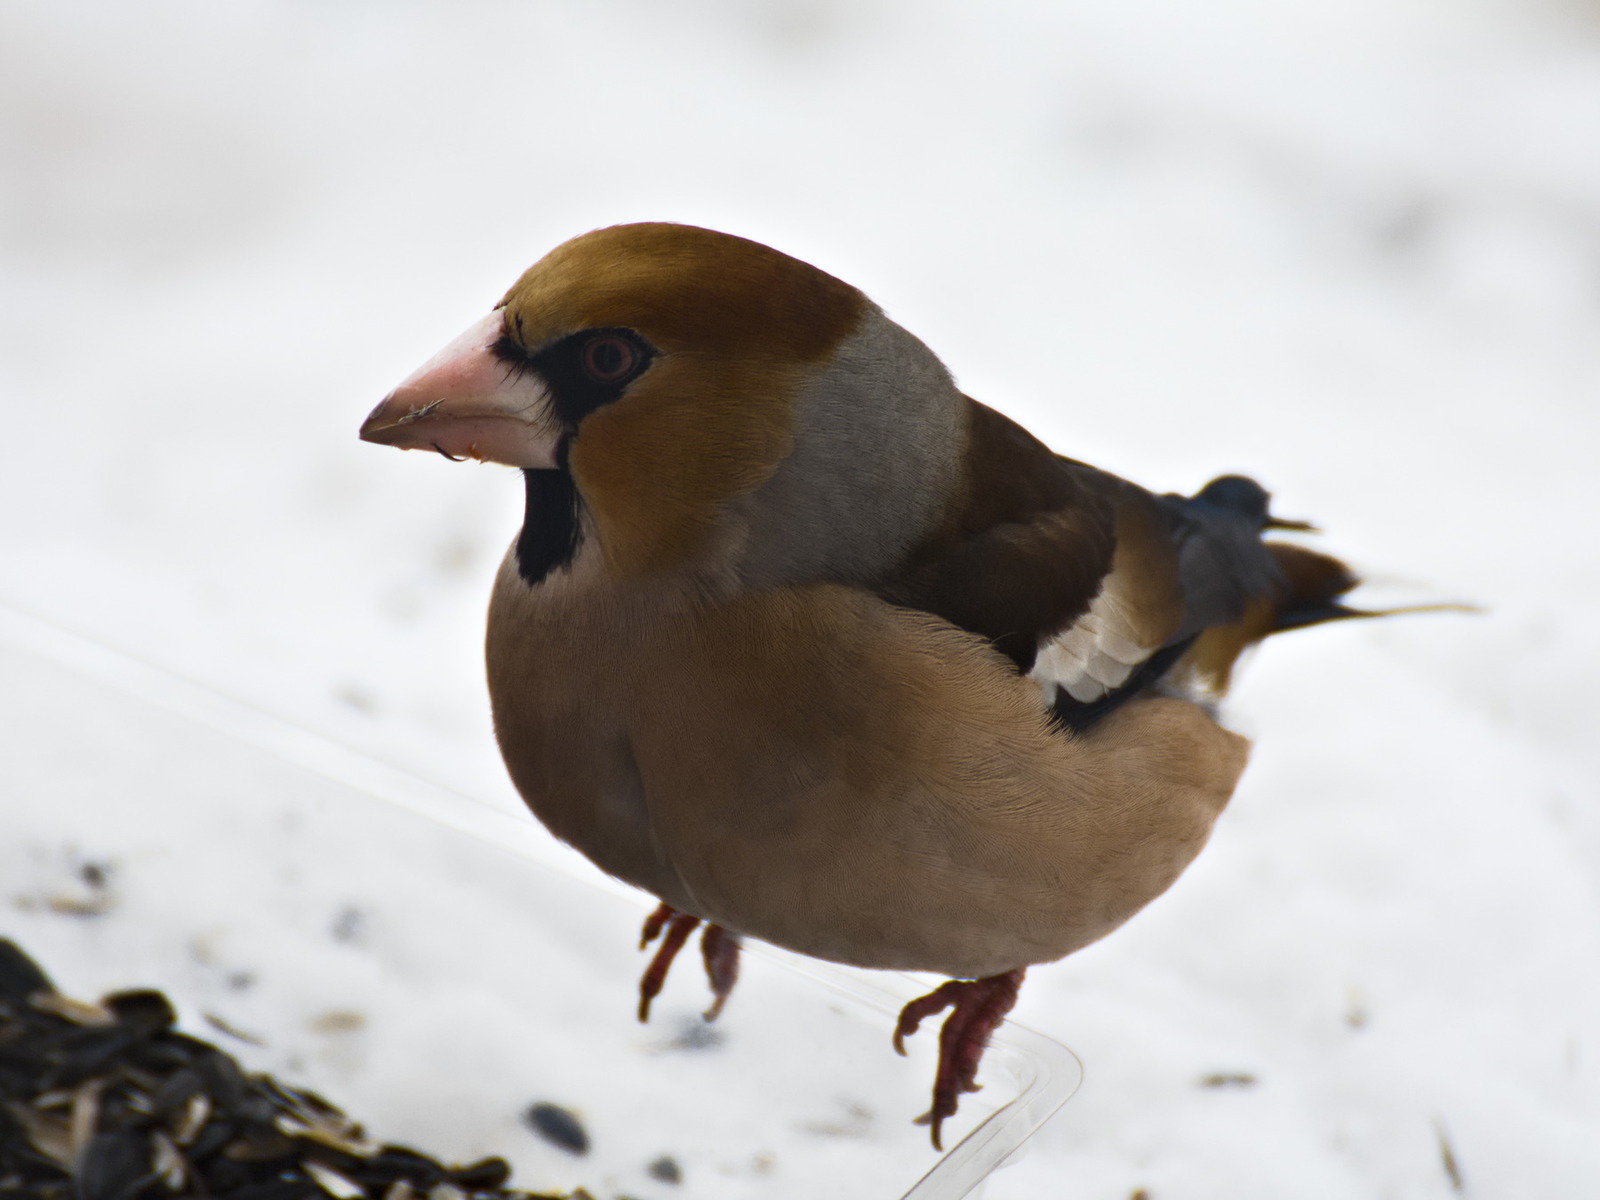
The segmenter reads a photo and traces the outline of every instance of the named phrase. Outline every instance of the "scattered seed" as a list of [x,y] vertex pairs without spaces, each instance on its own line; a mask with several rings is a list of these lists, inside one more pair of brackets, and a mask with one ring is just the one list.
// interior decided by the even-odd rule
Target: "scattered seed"
[[310,1029],[315,1033],[327,1035],[347,1034],[362,1029],[366,1024],[366,1017],[362,1013],[349,1010],[329,1010],[313,1018],[310,1023]]
[[202,1017],[209,1025],[228,1036],[250,1045],[257,1046],[266,1046],[265,1040],[255,1035],[242,1030],[218,1015],[208,1012],[202,1012]]
[[58,915],[92,918],[104,915],[114,907],[114,900],[110,893],[103,891],[95,891],[86,897],[78,895],[59,893],[51,895],[45,900],[50,911]]
[[278,1162],[292,1155],[297,1147],[293,1136],[277,1129],[254,1127],[248,1127],[235,1133],[221,1154],[229,1160],[238,1163]]
[[664,1155],[648,1164],[647,1173],[654,1179],[660,1182],[675,1185],[681,1184],[682,1178],[682,1172],[676,1160],[671,1155]]
[[86,885],[95,889],[103,889],[109,882],[110,869],[109,865],[86,860],[79,869],[79,876]]
[[384,1183],[403,1182],[423,1191],[444,1177],[444,1168],[429,1158],[403,1147],[385,1146],[362,1165],[362,1176]]
[[[12,943],[0,938],[0,1200],[152,1200],[160,1196],[224,1197],[236,1200],[562,1200],[507,1188],[511,1170],[503,1159],[489,1158],[462,1166],[448,1166],[407,1147],[373,1144],[356,1122],[314,1092],[287,1086],[266,1075],[246,1075],[229,1056],[207,1042],[175,1031],[171,1003],[151,990],[118,992],[92,1005],[56,993],[47,976]],[[587,1137],[570,1113],[562,1112],[587,1149]]]
[[57,1016],[80,1026],[95,1028],[109,1027],[118,1024],[115,1015],[102,1005],[88,1003],[69,998],[51,990],[37,993],[29,998],[30,1005],[42,1012]]
[[56,1115],[22,1104],[12,1102],[6,1104],[6,1109],[18,1124],[32,1149],[64,1169],[70,1170],[74,1161],[70,1121],[65,1115]]
[[532,1130],[549,1142],[570,1153],[579,1156],[587,1154],[590,1148],[589,1136],[578,1118],[570,1111],[553,1103],[539,1102],[529,1107],[524,1114],[524,1120]]
[[188,1170],[186,1161],[173,1140],[163,1133],[158,1131],[152,1135],[152,1155],[151,1164],[154,1172],[169,1191],[178,1192],[183,1189]]
[[336,1200],[354,1200],[365,1196],[365,1189],[359,1184],[330,1168],[311,1160],[303,1161],[301,1166],[309,1178]]
[[78,1159],[95,1135],[99,1124],[101,1093],[105,1085],[106,1080],[93,1080],[80,1086],[73,1095],[69,1121],[71,1151],[74,1162]]
[[870,1136],[873,1125],[873,1113],[868,1107],[856,1102],[846,1101],[842,1103],[843,1114],[831,1120],[814,1121],[802,1123],[798,1127],[806,1132],[825,1137],[859,1139]]
[[203,1093],[195,1092],[184,1104],[182,1113],[172,1128],[172,1137],[179,1146],[187,1146],[193,1143],[208,1121],[211,1111],[211,1105],[208,1097]]
[[169,1001],[161,993],[151,990],[130,990],[111,994],[102,1000],[102,1005],[113,1014],[119,1024],[141,1036],[148,1037],[171,1028],[176,1022],[176,1014]]
[[1464,1191],[1464,1179],[1451,1143],[1442,1121],[1435,1119],[1434,1125],[1438,1143],[1442,1166],[1453,1190],[1459,1193]]
[[13,943],[8,940],[0,939],[0,1002],[22,1003],[35,994],[52,992],[53,988],[47,976]]
[[451,1183],[473,1192],[487,1191],[502,1187],[509,1178],[511,1172],[509,1164],[500,1157],[489,1157],[466,1166],[451,1169],[448,1174]]
[[347,906],[337,914],[332,926],[332,934],[338,942],[354,942],[360,939],[366,922],[365,914],[357,907]]
[[135,1194],[140,1188],[141,1182],[152,1176],[144,1136],[130,1129],[96,1133],[76,1158],[74,1175],[75,1191],[78,1200],[115,1200]]

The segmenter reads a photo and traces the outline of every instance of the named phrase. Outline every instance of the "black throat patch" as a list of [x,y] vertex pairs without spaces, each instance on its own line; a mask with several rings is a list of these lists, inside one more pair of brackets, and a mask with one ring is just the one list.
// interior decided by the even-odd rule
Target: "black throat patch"
[[598,408],[619,400],[629,385],[649,368],[659,352],[637,332],[621,326],[579,330],[531,354],[511,333],[503,333],[490,352],[514,372],[536,371],[548,386],[552,409],[566,431],[557,446],[555,469],[523,469],[526,495],[524,524],[515,545],[519,575],[532,587],[541,584],[551,572],[571,564],[581,544],[580,497],[567,463],[572,442],[584,417]]
[[526,499],[524,523],[516,542],[516,558],[519,574],[529,586],[536,586],[544,581],[552,571],[570,565],[577,553],[581,540],[578,493],[571,475],[564,466],[554,469],[523,469]]

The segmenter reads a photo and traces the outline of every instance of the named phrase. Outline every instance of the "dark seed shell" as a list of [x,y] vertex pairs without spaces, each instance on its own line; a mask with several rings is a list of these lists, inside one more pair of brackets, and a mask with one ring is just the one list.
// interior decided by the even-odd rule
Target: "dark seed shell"
[[24,1003],[33,993],[53,993],[54,987],[47,975],[9,939],[0,938],[0,1000],[10,1004]]
[[242,1187],[227,1193],[227,1200],[326,1200],[325,1195],[310,1180],[295,1176],[267,1180]]
[[502,1187],[510,1177],[511,1171],[509,1164],[503,1158],[489,1157],[468,1165],[450,1170],[447,1175],[450,1182],[467,1190],[476,1192],[496,1189]]
[[150,1093],[150,1105],[153,1115],[163,1119],[179,1115],[187,1109],[193,1097],[204,1094],[204,1082],[198,1072],[188,1067],[181,1067],[159,1083]]
[[675,1159],[669,1155],[663,1155],[650,1163],[646,1169],[648,1174],[657,1181],[677,1186],[682,1180],[682,1174],[681,1169]]
[[[161,992],[140,989],[115,993],[92,1005],[55,993],[47,976],[15,944],[0,938],[0,1200],[409,1200],[562,1200],[509,1189],[510,1167],[499,1157],[451,1167],[407,1147],[368,1142],[360,1126],[323,1097],[261,1075],[246,1075],[232,1058],[212,1044],[174,1030],[174,1008]],[[526,1116],[531,1127],[573,1154],[587,1152],[588,1136],[572,1112],[554,1105],[534,1105]]]
[[158,991],[142,989],[119,992],[106,996],[102,1001],[103,1006],[110,1010],[124,1028],[142,1037],[150,1037],[171,1028],[176,1023],[176,1015],[168,999]]
[[130,1131],[95,1133],[79,1157],[74,1179],[76,1200],[130,1200],[155,1181],[148,1155],[146,1138]]
[[405,1180],[422,1190],[427,1190],[443,1178],[444,1170],[441,1165],[423,1155],[404,1147],[386,1145],[381,1148],[378,1154],[370,1158],[363,1164],[362,1171],[379,1181],[390,1182]]
[[582,1123],[570,1110],[549,1102],[539,1102],[529,1106],[524,1115],[524,1119],[531,1129],[546,1140],[568,1152],[580,1156],[587,1154],[590,1148],[590,1139]]

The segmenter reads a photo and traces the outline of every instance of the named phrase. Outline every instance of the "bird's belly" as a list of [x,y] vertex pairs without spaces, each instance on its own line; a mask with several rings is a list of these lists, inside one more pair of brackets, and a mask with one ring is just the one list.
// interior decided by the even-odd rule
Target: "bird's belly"
[[[801,814],[778,838],[743,837],[739,861],[713,854],[680,866],[706,917],[808,955],[869,967],[926,971],[975,978],[1065,956],[1113,931],[1168,888],[1203,846],[1242,769],[1245,744],[1192,706],[1161,699],[1153,711],[1131,704],[1115,732],[1123,750],[1140,731],[1200,739],[1208,752],[1186,769],[1106,769],[1099,753],[1063,774],[1056,763],[1037,763],[995,778],[993,791],[958,795],[914,781],[892,794],[893,820],[878,819],[871,796],[857,810],[829,804]],[[1053,794],[1034,791],[1040,782],[1058,784]]]
[[1082,736],[1051,729],[1032,685],[979,639],[919,614],[813,588],[800,596],[750,598],[735,612],[698,622],[639,677],[629,735],[655,837],[699,916],[809,955],[866,966],[981,976],[1063,956],[1110,932],[1167,888],[1201,848],[1243,769],[1247,745],[1195,704],[1158,696],[1130,703]]
[[1061,957],[1111,931],[1167,888],[1200,849],[1242,770],[1247,745],[1194,704],[1166,697],[1133,701],[1078,736],[1051,729],[1033,685],[983,641],[926,614],[895,608],[851,589],[819,585],[764,593],[647,622],[614,616],[603,629],[593,606],[557,606],[519,590],[496,598],[490,633],[490,690],[501,748],[518,790],[545,824],[607,871],[696,916],[809,955],[863,966],[982,976]]

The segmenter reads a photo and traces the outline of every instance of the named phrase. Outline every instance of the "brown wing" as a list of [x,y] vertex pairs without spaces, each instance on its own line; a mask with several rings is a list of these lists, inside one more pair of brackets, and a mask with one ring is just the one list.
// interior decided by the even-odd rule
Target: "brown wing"
[[943,525],[879,591],[887,600],[932,612],[988,638],[1025,673],[1033,669],[1041,650],[1060,635],[1087,622],[1105,636],[1091,639],[1121,654],[1132,641],[1149,650],[1160,648],[1183,623],[1182,595],[1177,581],[1178,549],[1159,499],[1123,480],[1057,455],[1015,423],[975,401],[969,401],[967,469]]
[[879,591],[886,600],[929,611],[987,639],[1040,684],[1044,701],[1068,727],[1081,729],[1167,676],[1207,629],[1236,626],[1258,607],[1276,614],[1283,587],[1279,563],[1259,538],[1266,518],[1266,493],[1246,479],[1209,487],[1193,498],[1159,496],[1091,466],[1057,456],[1017,424],[970,400],[968,469],[944,524]]
[[1063,627],[1086,612],[1110,567],[1115,547],[1113,507],[1095,490],[1085,486],[1040,442],[1015,423],[983,405],[968,400],[968,450],[962,478],[939,530],[918,548],[894,576],[882,581],[876,591],[891,602],[935,613],[958,626],[988,638],[1024,672],[1031,668],[1042,635]]

